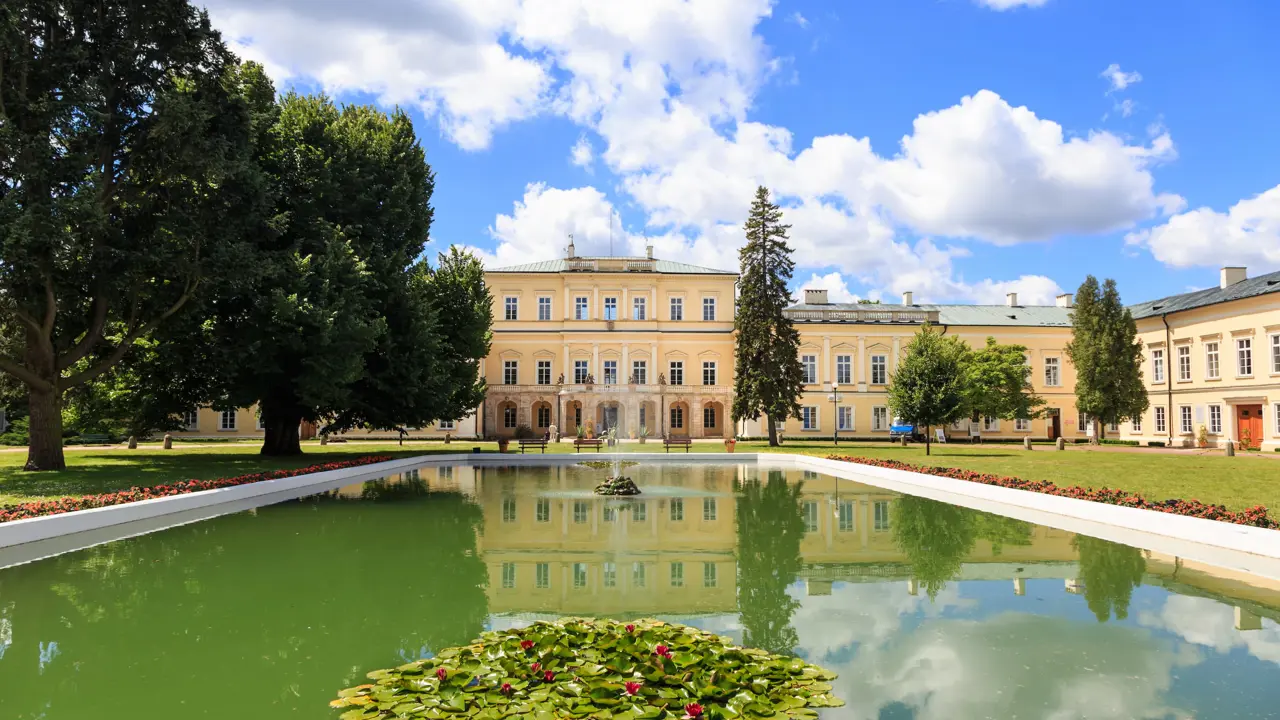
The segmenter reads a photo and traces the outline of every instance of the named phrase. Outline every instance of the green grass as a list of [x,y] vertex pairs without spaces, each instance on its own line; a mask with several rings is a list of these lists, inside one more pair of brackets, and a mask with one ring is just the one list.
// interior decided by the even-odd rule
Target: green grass
[[[776,451],[825,456],[835,453],[896,460],[917,464],[955,467],[1031,479],[1049,480],[1062,485],[1123,488],[1153,499],[1181,498],[1220,503],[1237,510],[1260,504],[1280,510],[1280,460],[1247,455],[1228,458],[1218,454],[1193,455],[1147,450],[1131,452],[1096,450],[1078,445],[1060,453],[1048,446],[1038,446],[1029,453],[1017,445],[934,445],[932,457],[925,457],[923,445],[904,447],[883,443],[845,443],[790,441]],[[369,454],[384,454],[400,457],[436,453],[469,452],[474,446],[493,453],[496,444],[461,440],[448,445],[437,442],[408,442],[402,447],[394,442],[332,444],[304,443],[304,455],[296,458],[263,458],[256,442],[180,444],[168,452],[155,445],[143,445],[139,450],[68,450],[68,469],[58,473],[27,473],[21,470],[25,452],[0,453],[0,504],[111,491],[188,479],[206,479],[240,475],[270,469],[298,467]],[[662,442],[651,440],[644,445],[629,442],[620,447],[625,452],[662,452]],[[764,442],[739,442],[737,452],[770,452]],[[692,452],[724,452],[723,444],[697,442]],[[548,452],[573,453],[571,442],[549,445]],[[584,459],[608,454],[583,451]]]

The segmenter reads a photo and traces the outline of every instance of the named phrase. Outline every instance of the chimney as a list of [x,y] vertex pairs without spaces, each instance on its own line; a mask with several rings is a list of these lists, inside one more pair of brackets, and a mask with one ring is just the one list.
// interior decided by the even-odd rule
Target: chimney
[[908,306],[913,305],[913,291],[906,291],[902,293],[902,304]]
[[804,289],[804,303],[812,305],[824,305],[829,304],[828,299],[828,291],[825,289]]
[[1006,305],[1010,307],[1018,307],[1018,296],[1016,292],[1012,292],[1006,294]]
[[646,258],[652,260],[653,258],[653,253],[654,247],[651,245],[646,245]]
[[1071,308],[1073,297],[1069,292],[1056,296],[1056,304],[1058,307]]
[[1241,282],[1247,279],[1247,267],[1223,267],[1220,272],[1220,287],[1224,289],[1231,285]]
[[569,243],[567,247],[567,258],[572,259],[576,257],[575,251],[575,247],[572,234],[569,234]]

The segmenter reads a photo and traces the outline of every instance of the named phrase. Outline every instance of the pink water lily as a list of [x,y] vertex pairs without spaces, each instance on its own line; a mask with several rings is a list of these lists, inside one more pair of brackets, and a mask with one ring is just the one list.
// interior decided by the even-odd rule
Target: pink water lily
[[658,645],[655,649],[654,654],[664,658],[670,659],[672,655],[670,650],[668,646],[664,645]]
[[635,629],[635,625],[633,624],[627,624],[625,627],[626,632],[629,633],[633,633]]
[[522,650],[527,651],[533,648],[535,644],[532,640],[524,640],[520,642],[520,646]]
[[447,675],[447,670],[442,667],[436,670],[436,675],[438,679],[442,682],[446,679]]
[[514,690],[512,686],[508,683],[502,683],[500,690],[504,695],[509,695],[513,694]]
[[641,682],[626,682],[624,686],[624,694],[627,696],[634,696],[638,694],[643,685]]
[[555,673],[549,670],[544,672],[543,679],[544,681],[549,683],[553,681],[555,677]]
[[536,674],[541,670],[541,665],[538,661],[531,664],[531,671]]
[[690,703],[685,706],[685,714],[681,720],[698,720],[702,717],[704,710],[700,704],[694,703]]

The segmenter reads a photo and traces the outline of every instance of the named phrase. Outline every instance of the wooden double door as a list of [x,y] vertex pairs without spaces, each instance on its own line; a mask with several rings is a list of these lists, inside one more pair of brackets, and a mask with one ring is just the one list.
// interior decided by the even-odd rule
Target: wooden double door
[[1236,423],[1236,438],[1242,445],[1254,449],[1260,449],[1263,436],[1263,405],[1235,405]]

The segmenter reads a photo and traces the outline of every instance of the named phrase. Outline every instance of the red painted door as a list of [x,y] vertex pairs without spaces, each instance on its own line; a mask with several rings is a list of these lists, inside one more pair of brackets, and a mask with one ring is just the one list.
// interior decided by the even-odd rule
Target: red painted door
[[1238,405],[1236,411],[1238,441],[1247,447],[1256,449],[1260,448],[1263,434],[1262,405]]

